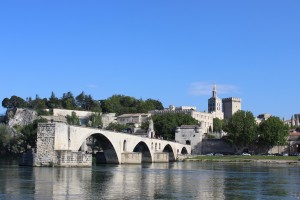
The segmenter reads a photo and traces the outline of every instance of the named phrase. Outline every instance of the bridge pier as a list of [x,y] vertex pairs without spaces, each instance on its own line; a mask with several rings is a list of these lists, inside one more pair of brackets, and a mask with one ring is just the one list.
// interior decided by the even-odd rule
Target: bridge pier
[[121,164],[141,164],[142,162],[142,153],[138,152],[126,152],[121,154]]
[[52,164],[56,165],[54,166],[71,167],[87,167],[92,166],[92,156],[91,154],[87,154],[83,152],[79,151],[80,152],[64,151],[56,151],[57,155],[57,162]]
[[156,163],[165,163],[169,162],[169,153],[161,152],[157,152],[159,153],[154,153],[153,158],[153,162]]

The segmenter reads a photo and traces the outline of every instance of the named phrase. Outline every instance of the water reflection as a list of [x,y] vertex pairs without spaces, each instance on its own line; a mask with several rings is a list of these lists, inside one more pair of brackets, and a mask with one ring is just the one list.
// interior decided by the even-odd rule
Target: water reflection
[[258,164],[236,164],[187,162],[185,163],[160,163],[137,165],[101,165],[90,168],[42,168],[20,167],[14,164],[0,164],[0,199],[99,199],[298,199],[300,179],[299,181],[300,169],[296,166],[274,166]]

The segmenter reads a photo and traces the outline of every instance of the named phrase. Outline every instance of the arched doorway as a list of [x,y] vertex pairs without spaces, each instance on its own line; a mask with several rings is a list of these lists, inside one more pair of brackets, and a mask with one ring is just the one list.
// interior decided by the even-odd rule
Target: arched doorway
[[152,159],[150,151],[147,145],[143,142],[139,142],[134,149],[133,152],[138,152],[142,153],[142,162],[145,163],[145,162],[150,163],[152,162]]

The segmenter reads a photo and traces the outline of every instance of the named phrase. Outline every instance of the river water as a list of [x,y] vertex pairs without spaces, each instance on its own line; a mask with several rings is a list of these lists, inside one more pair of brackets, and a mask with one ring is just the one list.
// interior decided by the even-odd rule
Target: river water
[[130,165],[100,165],[89,168],[44,168],[20,167],[14,163],[2,163],[0,165],[0,199],[40,199],[44,200],[49,199],[69,199],[73,200],[82,199],[192,199],[226,199],[230,200],[261,199],[300,199],[300,167],[295,165],[280,164],[244,163],[235,164],[223,163],[183,162],[156,164]]

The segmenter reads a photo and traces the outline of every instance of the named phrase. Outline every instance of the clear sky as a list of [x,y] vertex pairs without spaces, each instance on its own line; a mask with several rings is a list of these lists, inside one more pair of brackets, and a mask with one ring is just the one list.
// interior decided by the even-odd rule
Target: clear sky
[[[122,94],[144,99],[150,98],[160,100],[166,108],[171,104],[178,106],[185,105],[197,106],[200,111],[207,110],[207,100],[211,95],[212,85],[216,81],[219,98],[238,97],[242,98],[242,109],[252,111],[255,116],[262,113],[268,113],[281,117],[290,118],[292,114],[300,113],[299,99],[300,51],[300,0],[250,0],[246,1],[216,0],[209,1],[195,0],[184,1],[172,0],[152,0],[147,1],[119,0],[91,0],[87,1],[69,0],[34,1],[30,0],[0,1],[0,64],[1,82],[0,99],[14,95],[24,98],[33,97],[37,94],[41,97],[50,97],[52,90],[59,98],[64,93],[70,91],[76,96],[82,91],[92,95],[94,99],[105,99],[115,94]],[[0,114],[6,110],[1,107]]]

